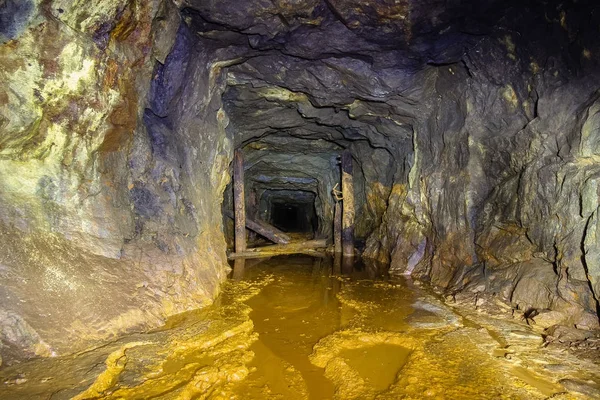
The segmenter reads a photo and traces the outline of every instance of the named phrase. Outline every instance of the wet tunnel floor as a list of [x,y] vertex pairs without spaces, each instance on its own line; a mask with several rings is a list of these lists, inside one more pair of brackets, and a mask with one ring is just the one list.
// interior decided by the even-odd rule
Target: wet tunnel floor
[[344,275],[332,273],[339,269],[331,260],[306,257],[285,257],[260,262],[247,260],[243,269],[238,262],[229,281],[224,284],[222,294],[212,306],[172,318],[163,328],[148,333],[131,335],[97,349],[71,356],[33,361],[0,370],[0,398],[5,399],[300,399],[500,399],[587,398],[575,392],[568,392],[557,381],[592,383],[599,378],[591,366],[568,355],[540,347],[540,338],[516,322],[491,322],[485,318],[477,322],[458,315],[426,290],[408,280],[388,278],[374,269],[363,268]]

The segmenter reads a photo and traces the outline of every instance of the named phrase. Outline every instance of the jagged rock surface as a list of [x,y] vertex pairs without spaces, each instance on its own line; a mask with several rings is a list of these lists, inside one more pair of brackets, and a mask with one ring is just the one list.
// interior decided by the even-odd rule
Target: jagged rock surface
[[[2,279],[0,312],[1,352],[4,363],[24,356],[62,354],[77,351],[132,329],[146,329],[160,325],[167,316],[207,304],[213,299],[226,272],[225,245],[221,232],[220,203],[228,177],[222,174],[230,159],[230,144],[224,134],[225,119],[217,112],[221,102],[218,82],[211,80],[211,67],[220,57],[206,48],[197,50],[188,30],[180,21],[179,9],[169,1],[133,2],[114,0],[86,3],[58,1],[44,2],[2,2],[0,61],[0,270]],[[193,82],[185,86],[182,71],[188,66]]]

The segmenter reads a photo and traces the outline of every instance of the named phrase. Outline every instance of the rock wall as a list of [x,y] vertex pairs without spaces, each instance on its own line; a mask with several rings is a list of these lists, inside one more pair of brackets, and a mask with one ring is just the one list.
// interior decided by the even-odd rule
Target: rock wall
[[465,290],[474,294],[486,292],[519,309],[555,309],[563,312],[563,323],[585,328],[597,328],[600,293],[597,252],[598,169],[596,144],[600,137],[597,120],[599,77],[597,44],[591,37],[594,26],[581,23],[591,10],[573,5],[562,10],[540,4],[525,12],[507,11],[509,29],[481,39],[454,64],[436,67],[434,94],[429,100],[426,117],[416,124],[414,149],[417,161],[407,181],[396,181],[389,198],[383,225],[369,238],[365,256],[391,262],[392,271],[424,277],[451,293]]
[[6,363],[25,356],[62,354],[77,351],[130,330],[157,327],[167,316],[206,304],[214,298],[227,267],[219,211],[231,150],[224,131],[228,119],[220,110],[221,85],[215,61],[222,58],[196,43],[180,16],[178,7],[169,0],[143,1],[114,0],[94,2],[11,0],[0,4],[0,82],[0,274],[2,281],[0,311],[0,354]]

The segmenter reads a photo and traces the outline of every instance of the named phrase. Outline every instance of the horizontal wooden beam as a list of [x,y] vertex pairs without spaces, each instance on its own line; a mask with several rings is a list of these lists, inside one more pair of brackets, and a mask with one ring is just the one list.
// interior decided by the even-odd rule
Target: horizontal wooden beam
[[318,240],[313,240],[294,242],[284,245],[272,245],[249,249],[243,252],[230,253],[228,257],[230,259],[245,258],[256,258],[267,257],[290,254],[306,254],[320,257],[325,256],[325,253],[318,250],[327,248],[327,243],[326,239],[316,239]]
[[272,252],[274,251],[264,252],[258,252],[246,251],[242,253],[232,253],[228,255],[228,259],[232,260],[243,259],[273,258],[277,256],[298,254],[305,255],[313,257],[317,257],[324,258],[328,256],[327,252],[314,249],[303,249],[305,250],[284,251]]
[[[279,230],[273,226],[263,221],[257,220],[253,220],[247,217],[246,216],[245,226],[249,229],[274,242],[275,243],[284,245],[290,242],[290,237],[283,232]],[[234,219],[234,215],[228,211],[224,213],[228,218]]]

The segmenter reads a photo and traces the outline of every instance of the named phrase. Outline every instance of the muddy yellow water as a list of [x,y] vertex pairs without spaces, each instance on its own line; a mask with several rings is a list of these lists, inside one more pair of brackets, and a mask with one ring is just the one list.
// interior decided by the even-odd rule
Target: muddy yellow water
[[[541,338],[517,322],[493,321],[489,318],[463,315],[449,308],[427,290],[410,281],[387,277],[376,267],[341,265],[331,260],[305,257],[287,257],[268,260],[238,261],[229,281],[224,284],[221,295],[211,307],[173,317],[164,327],[148,333],[131,335],[93,350],[70,356],[37,360],[1,369],[0,399],[375,399],[575,399],[584,398],[599,381],[597,365],[556,350],[543,348]],[[560,382],[571,382],[569,392]]]

